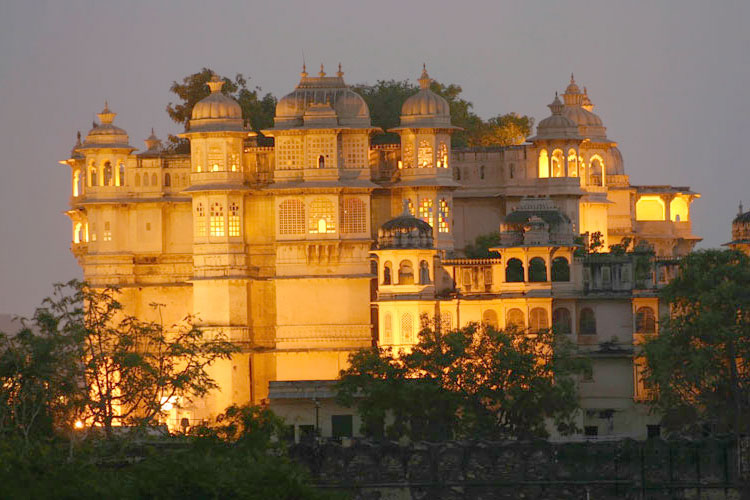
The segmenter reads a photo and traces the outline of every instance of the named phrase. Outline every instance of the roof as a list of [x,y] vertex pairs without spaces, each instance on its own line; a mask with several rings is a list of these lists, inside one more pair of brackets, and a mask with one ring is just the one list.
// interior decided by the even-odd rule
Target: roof
[[563,223],[570,223],[570,219],[563,213],[557,210],[516,210],[507,215],[504,219],[504,223],[509,224],[524,224],[532,217],[536,216],[541,218],[551,226],[557,225]]

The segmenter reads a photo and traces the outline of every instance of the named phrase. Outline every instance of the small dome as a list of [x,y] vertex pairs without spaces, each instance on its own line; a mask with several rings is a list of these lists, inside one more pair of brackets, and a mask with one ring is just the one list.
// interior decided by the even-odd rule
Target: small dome
[[242,110],[239,104],[232,98],[222,93],[221,89],[224,83],[217,75],[213,75],[211,79],[207,84],[211,90],[211,94],[197,103],[193,108],[191,116],[193,120],[208,119],[220,119],[224,118],[235,119],[242,119]]
[[607,167],[607,173],[615,175],[625,175],[624,167],[624,163],[621,151],[616,147],[611,147],[609,151],[610,151],[611,159]]
[[112,123],[117,114],[111,111],[108,107],[108,103],[105,101],[105,107],[98,115],[100,123],[94,123],[92,128],[88,133],[80,149],[100,147],[124,147],[128,148],[132,147],[128,143],[129,139],[126,131]]
[[366,120],[366,125],[370,125],[370,118],[369,109],[364,99],[359,94],[347,88],[345,91],[339,93],[336,97],[334,105],[335,110],[342,125],[348,125],[350,121],[357,121]]
[[431,80],[424,66],[423,71],[419,80],[421,89],[418,93],[410,97],[404,102],[401,112],[401,126],[450,126],[450,108],[447,100],[433,92],[429,88]]
[[566,88],[566,94],[580,94],[581,92],[579,87],[575,82],[573,73],[571,73],[571,77],[570,82]]
[[552,115],[540,121],[537,127],[537,135],[530,140],[547,139],[563,139],[567,138],[574,139],[580,139],[577,126],[572,120],[563,115],[564,106],[556,92],[555,99],[548,106],[552,112]]
[[585,108],[578,106],[573,106],[569,107],[566,107],[564,111],[565,116],[569,118],[579,126],[600,127],[604,125],[600,117],[594,113],[585,109]]
[[426,222],[411,215],[407,204],[403,213],[397,217],[388,221],[381,226],[378,236],[378,248],[382,249],[389,248],[433,248],[433,228]]

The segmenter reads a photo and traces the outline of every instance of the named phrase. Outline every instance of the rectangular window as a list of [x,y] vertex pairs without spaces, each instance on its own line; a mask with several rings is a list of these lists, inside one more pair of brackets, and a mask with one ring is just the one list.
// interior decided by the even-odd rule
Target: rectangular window
[[223,237],[225,234],[224,220],[223,216],[210,216],[210,235],[213,236]]
[[112,239],[112,234],[110,228],[110,223],[109,221],[105,221],[104,226],[103,237],[103,241],[111,241]]
[[647,425],[647,438],[650,439],[660,438],[661,436],[661,432],[660,425]]
[[229,237],[240,237],[240,217],[233,215],[229,217]]
[[353,419],[352,415],[331,415],[332,431],[332,436],[334,439],[344,437],[353,437]]
[[593,437],[598,436],[598,426],[585,426],[584,428],[584,432],[585,436]]
[[205,217],[200,217],[196,219],[196,232],[197,236],[205,237],[206,235],[206,222]]

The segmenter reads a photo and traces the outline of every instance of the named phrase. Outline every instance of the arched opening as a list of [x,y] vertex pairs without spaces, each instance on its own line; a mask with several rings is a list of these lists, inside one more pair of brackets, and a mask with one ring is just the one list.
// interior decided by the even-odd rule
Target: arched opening
[[319,155],[318,160],[318,168],[323,169],[321,168],[325,168],[325,158],[323,155]]
[[406,313],[402,315],[401,322],[401,339],[402,343],[409,344],[414,343],[413,328],[413,320],[411,314]]
[[603,184],[602,176],[603,166],[603,162],[600,157],[596,156],[591,159],[590,163],[589,172],[589,185],[596,186],[602,186]]
[[549,159],[548,154],[546,149],[542,149],[539,154],[538,165],[538,178],[546,178],[550,177],[549,164]]
[[113,169],[111,164],[108,160],[104,165],[103,176],[103,185],[108,186],[113,185]]
[[118,168],[118,180],[119,186],[124,186],[126,185],[125,172],[125,167],[124,163],[120,162]]
[[314,234],[336,233],[335,218],[335,211],[333,203],[329,199],[319,198],[311,201],[309,214],[310,218],[309,227],[309,233]]
[[570,149],[568,153],[568,177],[578,177],[578,155],[574,149]]
[[382,284],[385,285],[391,285],[392,283],[392,265],[390,261],[386,261],[384,265],[383,272],[383,279]]
[[596,320],[594,312],[591,308],[584,308],[580,310],[579,325],[579,333],[582,335],[594,335],[597,333],[596,328]]
[[483,180],[485,179],[485,166],[483,165],[481,166],[480,167],[480,179]]
[[570,281],[570,269],[568,261],[565,257],[557,257],[552,261],[551,276],[553,282],[566,282]]
[[393,340],[392,331],[392,316],[390,313],[386,313],[384,319],[383,339],[381,339],[381,343],[387,344],[391,344]]
[[73,174],[73,196],[76,197],[80,196],[81,192],[82,192],[81,185],[81,174],[80,170],[75,170]]
[[171,185],[171,177],[169,173],[165,173],[164,176],[164,186],[166,187],[170,187]]
[[651,334],[656,332],[656,323],[654,311],[651,307],[644,307],[637,308],[636,315],[636,333],[647,334]]
[[422,260],[419,265],[419,269],[420,275],[419,279],[421,284],[429,284],[431,283],[429,266],[426,260]]
[[83,240],[83,227],[82,223],[78,222],[74,224],[73,237],[73,242],[76,243],[81,243]]
[[572,323],[570,311],[566,308],[558,308],[553,311],[553,315],[552,319],[553,323],[553,327],[556,332],[564,334],[570,334],[572,331]]
[[482,323],[487,326],[489,326],[495,329],[499,328],[499,323],[498,316],[496,310],[488,309],[483,312],[482,317]]
[[670,203],[670,220],[677,222],[681,222],[688,221],[689,212],[688,211],[688,204],[686,200],[680,196],[676,196]]
[[96,163],[92,162],[89,169],[88,182],[89,187],[93,187],[98,185],[97,182],[97,170]]
[[507,261],[505,271],[505,282],[524,282],[524,267],[522,261],[516,258],[512,258]]
[[414,284],[414,274],[412,264],[410,260],[403,260],[399,265],[399,285],[403,285]]
[[564,156],[562,151],[558,149],[553,151],[551,159],[551,171],[552,177],[565,177],[564,164]]
[[529,282],[547,282],[547,273],[545,260],[540,257],[535,257],[530,260],[529,265]]
[[537,307],[531,309],[530,314],[530,330],[535,333],[548,329],[549,327],[547,315],[547,311],[542,308]]
[[510,329],[514,329],[521,330],[525,329],[525,319],[524,314],[519,308],[513,308],[508,310],[506,314],[506,327]]
[[139,173],[137,173],[135,174],[134,183],[136,187],[140,187],[141,183],[141,178]]
[[151,177],[151,183],[154,187],[158,186],[158,179],[156,173],[153,173]]
[[640,221],[665,221],[665,212],[666,206],[664,201],[660,196],[654,195],[648,195],[644,196],[641,196],[636,203],[636,219]]

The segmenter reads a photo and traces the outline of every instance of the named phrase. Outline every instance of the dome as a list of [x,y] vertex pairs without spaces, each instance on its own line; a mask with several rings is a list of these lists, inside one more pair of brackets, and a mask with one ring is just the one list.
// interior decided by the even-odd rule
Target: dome
[[88,133],[80,149],[109,147],[124,148],[133,148],[128,144],[129,138],[125,130],[116,126],[112,123],[117,114],[111,111],[108,107],[108,103],[105,101],[105,107],[98,115],[100,123],[94,123],[92,128]]
[[241,107],[237,101],[221,92],[222,87],[224,83],[217,75],[213,75],[211,79],[207,84],[211,90],[211,94],[197,103],[193,108],[190,123],[190,131],[195,132],[226,131],[244,131]]
[[393,248],[433,248],[433,228],[426,222],[411,215],[408,209],[408,205],[405,204],[405,208],[403,213],[397,217],[388,221],[381,226],[378,236],[378,249]]
[[347,88],[346,90],[337,95],[334,105],[335,110],[342,125],[348,125],[350,120],[366,120],[368,125],[370,118],[369,109],[364,99],[359,94]]
[[571,119],[563,115],[563,110],[564,106],[556,92],[555,99],[548,106],[552,112],[552,115],[540,121],[537,127],[537,135],[530,140],[549,139],[580,139],[577,126]]
[[611,159],[607,167],[607,173],[615,175],[625,175],[624,167],[624,163],[621,151],[616,147],[611,147],[609,151],[610,151]]
[[566,88],[566,89],[565,93],[571,95],[576,94],[580,94],[581,92],[579,87],[575,82],[573,73],[571,73],[571,77],[570,82]]
[[564,109],[565,116],[571,119],[577,126],[598,127],[604,126],[600,117],[594,113],[580,106],[569,106]]
[[419,82],[421,87],[420,91],[406,100],[402,106],[401,115],[401,126],[419,126],[430,127],[435,126],[439,127],[446,126],[450,126],[450,108],[447,100],[433,92],[429,88],[431,80],[425,68],[424,67]]

